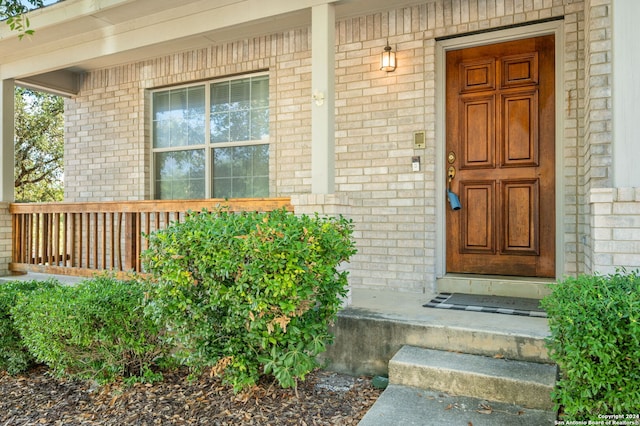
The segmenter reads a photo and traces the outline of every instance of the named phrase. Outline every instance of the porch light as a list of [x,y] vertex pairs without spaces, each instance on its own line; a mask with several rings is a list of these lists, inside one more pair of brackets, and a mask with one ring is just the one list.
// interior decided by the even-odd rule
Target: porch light
[[393,72],[396,68],[396,54],[392,50],[387,40],[387,44],[384,48],[384,50],[381,54],[380,66],[380,70],[387,72]]

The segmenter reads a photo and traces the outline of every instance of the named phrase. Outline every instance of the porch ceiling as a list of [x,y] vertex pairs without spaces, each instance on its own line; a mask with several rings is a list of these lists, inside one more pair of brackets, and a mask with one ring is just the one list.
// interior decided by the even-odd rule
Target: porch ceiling
[[31,28],[36,31],[34,36],[21,40],[4,25],[0,29],[0,77],[16,79],[19,83],[64,94],[73,94],[79,73],[206,46],[310,25],[311,21],[311,8],[316,5],[331,3],[336,5],[336,19],[392,8],[399,8],[420,2],[413,0],[271,0],[66,0],[30,13]]

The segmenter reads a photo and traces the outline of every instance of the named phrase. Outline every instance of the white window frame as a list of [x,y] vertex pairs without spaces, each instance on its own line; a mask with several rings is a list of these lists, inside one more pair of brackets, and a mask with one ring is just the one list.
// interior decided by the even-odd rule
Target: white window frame
[[[265,71],[248,74],[243,74],[235,76],[196,82],[173,86],[154,89],[150,91],[150,99],[151,105],[149,114],[150,118],[150,139],[151,155],[150,166],[151,194],[152,199],[156,199],[155,153],[186,151],[204,149],[205,153],[205,192],[204,199],[213,198],[213,149],[220,148],[242,146],[269,145],[270,143],[271,135],[266,139],[226,142],[211,142],[211,86],[216,83],[247,79],[252,77],[269,76],[269,85],[271,84],[269,72]],[[187,145],[179,147],[156,148],[153,146],[154,140],[154,106],[153,104],[154,94],[167,91],[194,87],[205,86],[204,94],[205,96],[205,140],[203,145]],[[271,123],[271,110],[269,113],[269,120]]]

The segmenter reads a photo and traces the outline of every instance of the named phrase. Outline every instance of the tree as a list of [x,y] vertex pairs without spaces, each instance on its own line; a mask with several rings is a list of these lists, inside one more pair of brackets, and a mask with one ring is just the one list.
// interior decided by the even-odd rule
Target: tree
[[0,20],[5,19],[11,30],[18,32],[18,37],[22,38],[26,35],[31,35],[35,32],[29,29],[30,24],[29,19],[25,16],[26,12],[35,8],[43,7],[44,3],[44,0],[0,0]]
[[63,197],[63,162],[64,140],[64,102],[62,97],[21,88],[15,88],[15,182],[16,201],[23,202],[61,201]]

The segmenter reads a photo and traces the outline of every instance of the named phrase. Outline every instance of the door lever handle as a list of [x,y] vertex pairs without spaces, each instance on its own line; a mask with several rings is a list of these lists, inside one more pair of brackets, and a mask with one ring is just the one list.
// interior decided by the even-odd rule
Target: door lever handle
[[452,210],[456,211],[461,209],[461,204],[459,199],[457,195],[451,191],[451,183],[454,177],[455,177],[456,171],[455,167],[451,165],[448,169],[447,175],[448,177],[448,185],[447,196]]

